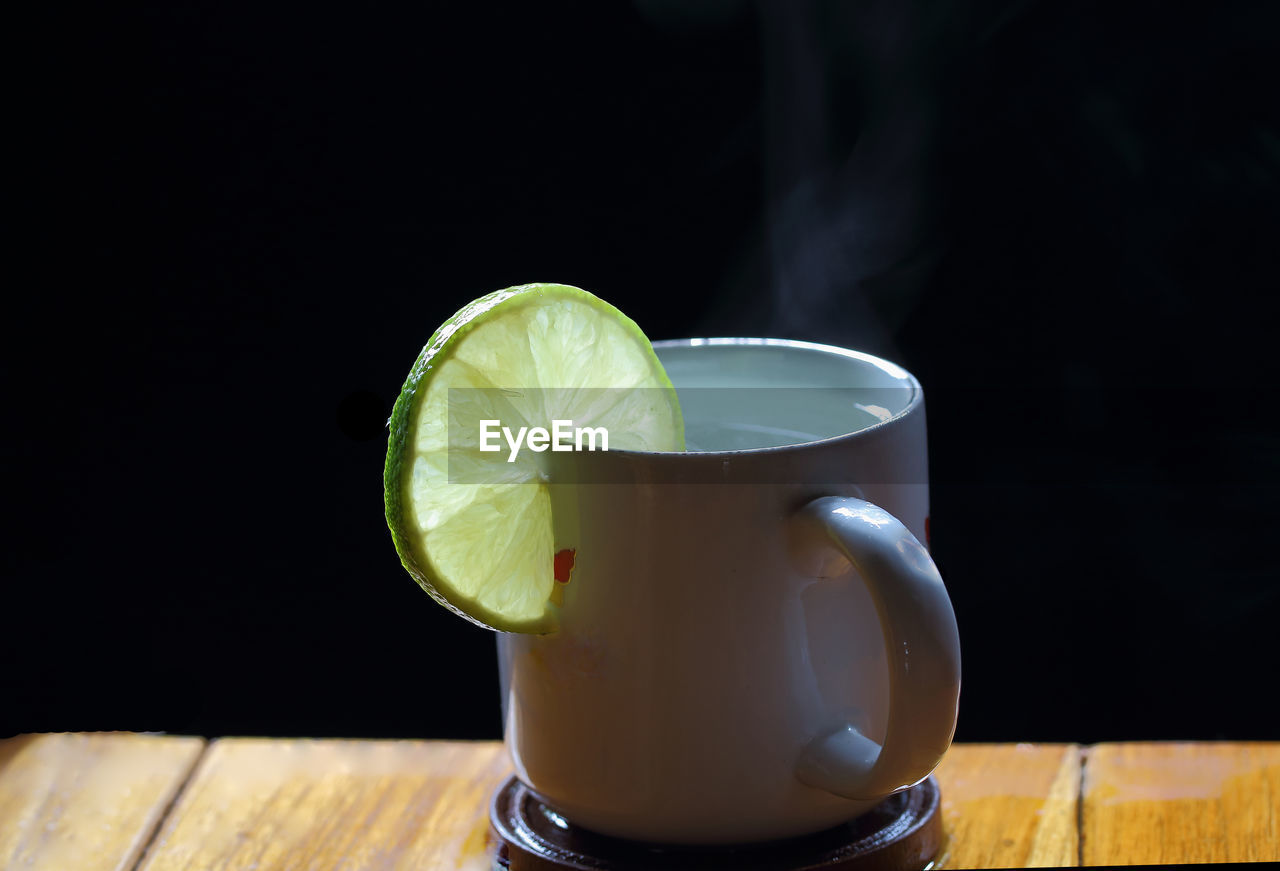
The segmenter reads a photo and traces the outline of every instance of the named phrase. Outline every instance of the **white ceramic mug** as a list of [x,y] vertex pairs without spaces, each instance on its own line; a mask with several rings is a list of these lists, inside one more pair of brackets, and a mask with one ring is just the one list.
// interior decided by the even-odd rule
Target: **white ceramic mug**
[[[923,544],[928,514],[926,435],[923,394],[917,379],[891,363],[857,352],[809,343],[755,339],[712,339],[654,344],[680,395],[689,440],[700,452],[662,454],[615,451],[585,458],[601,465],[600,483],[564,487],[556,510],[577,511],[581,527],[573,581],[564,587],[560,629],[549,636],[499,636],[507,744],[519,778],[573,824],[608,835],[656,843],[717,845],[747,843],[812,833],[843,822],[930,775],[954,734],[960,679],[959,643],[954,614],[941,579]],[[784,446],[720,449],[773,442]]]

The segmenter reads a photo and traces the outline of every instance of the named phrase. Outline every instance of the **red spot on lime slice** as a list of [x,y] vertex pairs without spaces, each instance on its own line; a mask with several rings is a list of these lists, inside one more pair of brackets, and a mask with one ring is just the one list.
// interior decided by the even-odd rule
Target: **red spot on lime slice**
[[555,554],[553,560],[553,570],[554,578],[557,582],[564,583],[569,583],[575,563],[576,550],[572,549],[563,549]]

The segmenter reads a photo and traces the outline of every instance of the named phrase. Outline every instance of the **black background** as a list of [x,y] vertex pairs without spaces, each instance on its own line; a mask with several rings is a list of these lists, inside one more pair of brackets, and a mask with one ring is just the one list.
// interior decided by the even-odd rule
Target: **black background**
[[652,338],[761,333],[839,343],[891,357],[919,375],[929,394],[933,548],[956,605],[966,657],[958,740],[1280,738],[1267,703],[1274,693],[1280,579],[1272,549],[1280,499],[1273,295],[1280,284],[1280,129],[1274,4],[944,2],[760,3],[645,2],[378,7],[194,4],[59,10],[10,34],[20,44],[9,143],[19,146],[6,341],[4,601],[0,621],[0,732],[121,729],[220,734],[497,737],[500,729],[493,636],[436,607],[400,569],[381,515],[385,420],[408,367],[435,326],[472,297],[519,282],[560,281],[587,287],[631,314]]

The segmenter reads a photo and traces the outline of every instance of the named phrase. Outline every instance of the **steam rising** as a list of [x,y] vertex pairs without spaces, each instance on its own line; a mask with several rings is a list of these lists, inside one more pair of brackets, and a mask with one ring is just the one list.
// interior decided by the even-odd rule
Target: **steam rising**
[[759,230],[709,319],[715,330],[833,342],[893,356],[892,337],[916,306],[937,250],[931,175],[935,126],[936,54],[947,4],[930,6],[898,0],[847,2],[843,0],[721,0],[703,5],[670,0],[635,0],[637,9],[653,24],[680,31],[704,29],[753,15],[761,49],[764,194]]
[[892,352],[890,337],[912,311],[922,291],[936,247],[930,192],[931,143],[936,122],[931,77],[931,36],[937,22],[927,22],[916,4],[885,1],[857,4],[822,2],[773,3],[761,1],[759,11],[765,76],[767,232],[772,280],[772,329],[783,335],[832,341],[877,352]]

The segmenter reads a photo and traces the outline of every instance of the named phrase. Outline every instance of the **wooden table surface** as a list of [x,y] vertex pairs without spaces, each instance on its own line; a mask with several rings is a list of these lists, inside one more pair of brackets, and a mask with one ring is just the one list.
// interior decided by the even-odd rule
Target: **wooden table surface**
[[[45,734],[0,740],[0,868],[168,871],[211,869],[488,870],[487,803],[492,790],[509,772],[509,762],[498,742],[296,740],[248,738],[217,739],[129,734]],[[947,841],[944,869],[1280,860],[1280,742],[1270,743],[1179,743],[954,745],[938,771]]]

